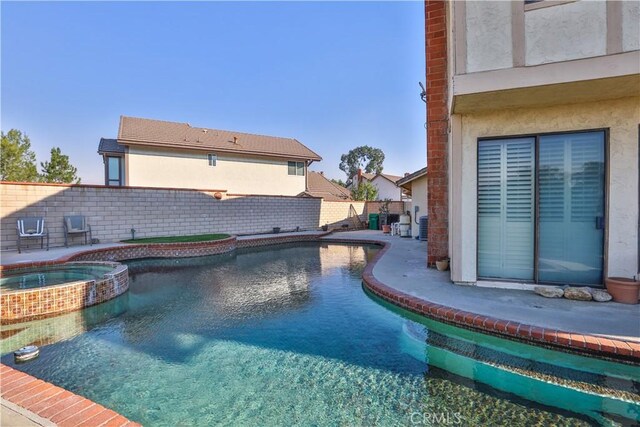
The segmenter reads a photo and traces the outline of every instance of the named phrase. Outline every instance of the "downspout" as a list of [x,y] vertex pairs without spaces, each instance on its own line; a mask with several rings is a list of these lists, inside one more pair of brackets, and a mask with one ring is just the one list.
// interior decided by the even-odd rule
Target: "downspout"
[[308,160],[306,161],[305,162],[305,192],[308,191],[308,168],[313,162],[313,160]]

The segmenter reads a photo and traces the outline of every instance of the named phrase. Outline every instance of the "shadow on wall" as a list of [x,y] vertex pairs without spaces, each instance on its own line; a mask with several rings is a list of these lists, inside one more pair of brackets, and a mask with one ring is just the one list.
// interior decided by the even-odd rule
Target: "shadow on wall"
[[[50,235],[50,247],[62,246],[64,242],[63,216],[73,214],[86,215],[94,236],[103,243],[130,239],[134,228],[136,238],[215,233],[244,234],[254,234],[270,232],[275,227],[280,227],[282,231],[296,230],[315,230],[319,229],[322,199],[309,197],[246,195],[229,195],[221,191],[132,187],[113,187],[82,185],[16,183],[1,182],[0,186],[1,246],[3,250],[16,248],[16,220],[21,217],[34,216],[43,216]],[[39,248],[39,239],[23,239],[23,247]],[[84,236],[77,236],[70,239],[69,245],[84,244]],[[221,200],[216,200],[215,193],[221,193]]]

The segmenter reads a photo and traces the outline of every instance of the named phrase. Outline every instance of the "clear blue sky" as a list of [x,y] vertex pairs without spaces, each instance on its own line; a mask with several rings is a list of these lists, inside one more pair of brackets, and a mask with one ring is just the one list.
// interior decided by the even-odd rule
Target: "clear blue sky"
[[397,174],[414,171],[426,165],[425,105],[420,99],[417,81],[424,81],[424,2],[227,2],[174,3],[170,2],[123,2],[15,3],[1,2],[1,128],[5,132],[14,127],[28,133],[39,162],[48,159],[51,146],[59,146],[77,167],[83,183],[103,183],[103,164],[96,152],[100,137],[116,137],[120,115],[186,122],[198,126],[296,138],[324,158],[311,169],[324,171],[330,177],[345,179],[338,167],[340,155],[357,146],[365,144],[380,148],[386,153],[385,172]]

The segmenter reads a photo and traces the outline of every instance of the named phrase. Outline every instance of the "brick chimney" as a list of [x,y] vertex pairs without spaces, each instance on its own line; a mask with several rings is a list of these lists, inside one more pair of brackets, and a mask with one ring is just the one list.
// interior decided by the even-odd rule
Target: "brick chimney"
[[446,11],[448,2],[436,0],[425,0],[426,71],[427,131],[427,156],[429,168],[427,173],[429,226],[428,231],[428,252],[427,261],[429,265],[448,256],[448,152],[448,130],[449,119],[447,101],[447,87],[448,83],[447,68],[447,28]]

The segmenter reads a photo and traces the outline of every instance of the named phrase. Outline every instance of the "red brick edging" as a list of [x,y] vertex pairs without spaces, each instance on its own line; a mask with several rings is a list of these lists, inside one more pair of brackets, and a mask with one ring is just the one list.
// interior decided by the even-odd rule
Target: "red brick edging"
[[553,329],[548,329],[540,327],[478,314],[431,302],[402,292],[379,281],[373,274],[373,270],[377,262],[389,248],[388,242],[369,240],[332,239],[328,242],[347,243],[374,244],[384,246],[366,266],[362,274],[364,286],[375,295],[395,305],[407,310],[435,320],[474,330],[524,342],[534,345],[540,345],[614,360],[622,362],[640,364],[640,343]]
[[0,363],[0,375],[2,379],[0,386],[0,396],[4,399],[56,424],[62,427],[74,427],[78,426],[89,427],[131,427],[140,425],[129,420],[123,416],[103,406],[47,382],[38,379]]

